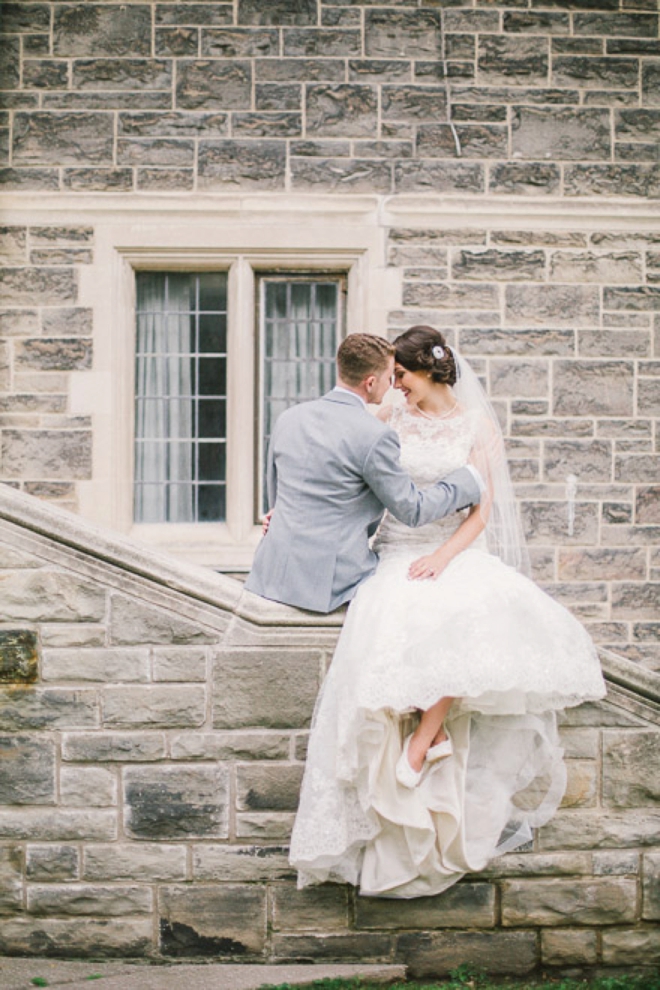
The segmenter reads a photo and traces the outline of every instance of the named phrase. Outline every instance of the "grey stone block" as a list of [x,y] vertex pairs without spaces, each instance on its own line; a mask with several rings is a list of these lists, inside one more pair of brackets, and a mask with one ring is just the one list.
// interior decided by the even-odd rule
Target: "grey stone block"
[[77,879],[79,870],[79,850],[77,846],[73,845],[54,844],[44,845],[29,844],[26,848],[26,879],[36,882],[53,882]]
[[0,39],[0,88],[7,90],[17,89],[20,84],[20,40],[17,38],[9,38],[5,37]]
[[0,288],[5,305],[32,305],[37,298],[41,305],[57,305],[70,302],[75,302],[77,293],[77,277],[73,269],[67,268],[55,271],[44,267],[17,267],[0,270]]
[[2,337],[13,336],[29,336],[39,332],[38,314],[36,310],[22,309],[0,309],[0,334]]
[[580,482],[608,482],[612,480],[612,447],[610,442],[597,440],[572,440],[560,441],[547,441],[545,445],[544,470],[546,480],[565,482],[567,474],[575,474]]
[[283,30],[283,55],[288,56],[315,57],[336,56],[340,57],[353,56],[360,56],[362,49],[361,34],[359,30],[350,29],[316,28],[309,27],[300,29],[296,28],[287,29]]
[[502,923],[506,926],[562,925],[619,924],[634,920],[636,912],[636,881],[620,878],[595,880],[574,878],[570,880],[561,879],[505,881],[502,887]]
[[113,763],[150,762],[163,759],[165,755],[165,740],[163,735],[155,732],[141,733],[132,731],[124,733],[114,732],[102,732],[65,734],[62,743],[62,758],[66,761],[102,763],[107,762]]
[[193,169],[151,168],[138,168],[137,173],[137,190],[190,190],[194,189],[195,175]]
[[296,811],[304,768],[298,764],[247,764],[237,767],[237,808],[241,811]]
[[[447,95],[444,86],[420,86],[399,83],[395,85],[383,85],[381,91],[382,109],[383,119],[410,121],[443,121],[447,119]],[[420,135],[425,134],[430,128],[420,128]]]
[[268,812],[264,813],[237,813],[236,818],[236,834],[239,839],[256,839],[265,840],[280,839],[289,840],[292,830],[295,817],[293,813],[279,812]]
[[179,3],[167,1],[168,2],[157,3],[155,11],[155,24],[208,25],[232,25],[234,20],[233,2],[211,2],[207,1],[195,3]]
[[504,329],[496,328],[462,328],[459,333],[461,349],[467,354],[526,356],[556,355],[563,356],[574,353],[575,339],[574,330],[566,328],[518,329],[508,328]]
[[[411,81],[411,61],[400,59],[348,59],[348,77],[349,81],[368,83],[380,83],[394,81],[403,83]],[[387,87],[393,91],[395,87]],[[446,99],[442,102],[446,103]]]
[[288,759],[290,747],[290,736],[284,733],[268,732],[231,732],[193,733],[189,732],[172,737],[170,744],[171,759],[227,760],[279,760]]
[[524,500],[521,506],[523,525],[526,538],[530,544],[553,546],[559,542],[566,544],[595,545],[598,538],[598,514],[597,507],[588,503],[576,503],[575,510],[574,531],[572,537],[568,532],[568,520],[565,502],[549,502]]
[[35,111],[31,112],[19,112],[15,114],[13,137],[13,161],[17,164],[35,165],[56,163],[62,165],[111,163],[113,151],[113,120],[109,113],[71,113]]
[[224,113],[197,111],[147,111],[138,110],[118,113],[118,133],[120,137],[133,137],[137,138],[156,137],[178,138],[224,136],[228,130],[228,115]]
[[495,926],[495,886],[489,883],[461,883],[434,897],[401,901],[361,897],[356,902],[355,926],[359,929],[400,929],[491,928]]
[[638,8],[636,11],[616,13],[604,12],[577,12],[574,16],[573,26],[575,35],[619,35],[627,37],[654,38],[658,33],[658,15],[640,13]]
[[660,97],[658,93],[660,81],[660,68],[655,60],[649,60],[642,63],[642,96],[644,103],[650,106],[660,106]]
[[74,925],[70,919],[59,919],[19,917],[6,920],[0,932],[0,951],[6,954],[27,956],[34,952],[35,945],[39,946],[40,955],[77,958],[139,957],[153,951],[152,921],[148,919],[99,919],[79,918]]
[[549,366],[547,361],[541,360],[524,361],[519,359],[513,360],[492,359],[490,363],[490,391],[493,396],[507,396],[514,395],[524,397],[547,396],[549,385]]
[[572,931],[550,930],[541,931],[541,956],[543,964],[547,966],[587,966],[596,964],[598,956],[598,940],[596,931],[585,929]]
[[593,325],[598,321],[599,309],[599,292],[597,286],[547,285],[529,286],[507,285],[505,291],[505,310],[507,322],[515,326],[520,325],[571,327]]
[[641,163],[639,164],[579,165],[566,166],[564,174],[565,195],[570,196],[602,195],[609,196],[639,196],[655,198],[660,194],[660,165]]
[[551,109],[521,106],[516,108],[512,128],[512,151],[514,158],[535,159],[591,160],[606,159],[610,158],[611,144],[609,111],[593,108],[578,108]]
[[133,187],[133,170],[129,168],[118,168],[98,169],[91,168],[87,169],[63,169],[63,186],[73,191],[113,191],[120,192],[131,191]]
[[399,192],[422,192],[426,191],[441,192],[483,192],[485,188],[484,166],[480,163],[444,162],[438,163],[426,161],[422,162],[413,161],[397,163],[395,167],[395,189]]
[[308,930],[317,932],[322,931],[343,930],[348,928],[348,888],[334,884],[298,890],[291,886],[279,885],[272,887],[273,907],[273,927],[275,931],[295,932]]
[[167,646],[186,645],[217,642],[221,632],[203,628],[195,621],[181,617],[172,610],[166,610],[136,599],[113,593],[111,600],[109,635],[111,645],[162,644]]
[[291,179],[293,188],[301,190],[329,189],[335,191],[342,191],[376,193],[389,193],[392,189],[392,165],[387,161],[354,157],[349,159],[325,158],[313,158],[291,159]]
[[176,56],[195,56],[199,54],[200,43],[199,30],[195,27],[174,27],[170,28],[157,28],[155,32],[155,54],[165,56],[169,55]]
[[634,368],[632,362],[616,361],[604,361],[575,360],[555,362],[553,396],[553,408],[556,415],[580,415],[633,416],[634,381]]
[[604,964],[614,966],[652,966],[660,964],[660,931],[655,927],[647,930],[624,929],[608,931],[604,930],[602,937],[602,956]]
[[193,682],[205,681],[207,660],[205,650],[198,648],[188,648],[184,647],[170,648],[164,647],[153,649],[153,676],[155,681]]
[[[456,157],[477,158],[499,158],[506,155],[508,144],[508,132],[505,126],[482,124],[456,124],[453,130],[449,125],[423,125],[418,128],[417,151],[421,158],[452,158]],[[458,148],[456,142],[458,138]]]
[[335,82],[344,82],[346,74],[345,60],[337,59],[329,59],[277,58],[279,59],[255,59],[255,75],[258,82],[270,81],[287,83],[320,81]]
[[79,430],[62,431],[54,430],[8,430],[3,431],[1,447],[3,473],[5,478],[38,479],[44,477],[72,479],[84,479],[91,477],[91,432]]
[[283,142],[274,140],[257,140],[237,140],[215,141],[199,141],[199,187],[203,189],[224,189],[231,190],[248,188],[269,190],[276,189],[284,189],[285,175],[286,147]]
[[581,357],[643,357],[649,356],[651,345],[649,331],[619,330],[608,331],[604,330],[580,330],[578,334],[578,352]]
[[306,127],[308,135],[355,137],[375,137],[377,133],[377,119],[378,101],[375,86],[360,84],[313,84],[306,86]]
[[100,586],[91,585],[89,581],[67,572],[43,569],[36,571],[17,572],[12,575],[11,583],[5,582],[2,598],[3,617],[5,621],[15,618],[23,618],[30,621],[93,621],[102,617],[105,609],[105,590]]
[[548,82],[549,52],[549,45],[547,37],[511,37],[495,35],[480,35],[478,47],[478,77],[481,84],[492,85],[511,82],[542,85]]
[[195,158],[194,142],[190,140],[146,137],[142,138],[120,139],[117,143],[117,160],[120,165],[153,165],[192,166]]
[[504,11],[503,16],[503,30],[508,33],[529,33],[539,35],[570,34],[570,15],[567,13],[551,11],[526,11]]
[[180,59],[177,64],[177,80],[176,95],[177,107],[185,109],[250,109],[252,100],[252,76],[251,63],[247,61],[198,60]]
[[35,805],[55,803],[55,746],[51,740],[43,740],[33,736],[15,735],[11,736],[0,736],[0,803],[6,805]]
[[79,3],[75,4],[59,4],[54,8],[53,53],[58,56],[83,56],[87,55],[114,56],[149,55],[151,51],[151,7],[147,4],[109,4]]
[[106,58],[84,59],[73,60],[72,77],[74,90],[92,91],[99,90],[131,91],[142,94],[142,91],[171,90],[172,82],[172,60],[159,58]]
[[46,886],[29,885],[27,892],[27,906],[29,913],[35,916],[66,916],[70,917],[87,916],[118,917],[150,913],[152,909],[152,892],[150,888],[136,885],[111,885],[105,886],[77,883],[62,885],[50,884]]
[[552,84],[557,86],[566,85],[578,85],[583,88],[594,87],[619,87],[623,89],[637,88],[639,69],[638,60],[633,58],[574,56],[554,56],[552,67]]
[[39,655],[37,634],[33,630],[3,629],[0,633],[0,683],[15,684],[28,684],[37,680]]
[[643,896],[643,902],[642,917],[646,920],[660,920],[660,852],[646,852],[643,859],[644,865]]
[[635,520],[639,525],[660,524],[660,485],[650,485],[637,487],[635,498]]
[[16,838],[24,840],[26,836],[35,841],[111,841],[117,838],[117,815],[115,810],[98,809],[20,808],[16,810],[0,810],[0,837],[4,839]]
[[127,834],[139,839],[228,838],[228,810],[229,786],[227,770],[222,767],[178,766],[130,767],[124,773],[124,823]]
[[558,194],[561,180],[560,170],[557,165],[540,162],[531,163],[501,162],[491,166],[489,172],[489,192],[521,195]]
[[457,279],[484,280],[491,279],[511,281],[539,280],[543,278],[545,270],[545,253],[539,250],[521,251],[505,251],[494,249],[474,249],[457,249],[452,252],[452,276]]
[[610,548],[600,547],[583,549],[559,549],[558,568],[558,575],[561,580],[583,580],[598,579],[607,581],[624,579],[643,580],[646,576],[646,551],[640,547],[620,548]]
[[117,802],[117,777],[115,772],[103,768],[93,767],[61,767],[60,772],[60,799],[61,803],[68,806],[87,807],[100,807],[115,806]]
[[537,966],[537,942],[535,933],[522,931],[512,932],[489,932],[418,933],[400,934],[396,941],[395,959],[408,965],[408,976],[419,980],[447,975],[469,959],[471,966],[484,968],[491,974],[527,974]]
[[378,9],[365,11],[365,54],[370,57],[391,59],[410,56],[416,59],[438,59],[442,54],[442,27],[440,10],[409,10]]
[[136,843],[119,842],[110,844],[86,843],[84,850],[83,876],[86,881],[162,881],[183,880],[186,876],[186,846],[161,843],[140,842]]
[[603,804],[607,807],[619,808],[653,806],[660,802],[660,752],[658,731],[653,730],[629,731],[605,730],[603,734]]
[[89,369],[92,364],[92,340],[83,340],[76,338],[66,338],[62,337],[54,340],[39,338],[27,339],[17,342],[15,348],[15,361],[18,368],[32,368],[42,370],[59,370],[64,371]]
[[232,115],[232,132],[237,137],[299,137],[302,133],[302,117],[301,113],[285,112],[237,112]]
[[598,777],[596,768],[593,761],[569,760],[567,764],[567,786],[561,804],[562,808],[596,807],[598,798]]
[[0,730],[9,731],[39,729],[89,728],[98,725],[98,704],[95,691],[86,690],[64,690],[14,687],[0,689]]
[[217,652],[214,661],[213,709],[213,723],[215,728],[241,728],[251,726],[264,726],[270,728],[295,728],[309,725],[321,678],[321,654],[297,651],[273,650],[258,653],[248,650]]
[[258,0],[238,0],[238,23],[243,24],[270,24],[279,26],[286,25],[314,25],[317,21],[317,0],[272,0],[265,6]]
[[202,31],[201,46],[202,56],[221,57],[230,59],[241,58],[266,57],[279,56],[279,32],[274,28],[261,29],[239,28],[230,29],[225,27],[220,29],[206,28]]
[[485,309],[497,306],[498,300],[496,286],[482,283],[466,285],[459,283],[421,282],[409,282],[404,284],[403,291],[403,302],[405,306],[424,307],[431,307],[439,309],[471,309],[476,308]]
[[649,416],[656,416],[660,415],[660,380],[651,380],[639,379],[637,383],[638,387],[637,398],[637,406],[639,414]]
[[303,95],[301,86],[297,84],[277,83],[258,83],[255,87],[255,109],[260,110],[270,110],[283,111],[288,110],[301,111]]
[[555,281],[568,282],[600,282],[607,285],[619,282],[626,284],[642,281],[642,258],[638,252],[613,252],[607,253],[555,251],[550,254],[550,278]]
[[93,312],[91,308],[83,307],[59,307],[54,309],[44,309],[41,316],[43,337],[48,337],[77,335],[84,336],[91,336],[93,328],[92,317]]
[[205,716],[206,693],[202,686],[181,686],[169,685],[137,686],[123,687],[107,686],[103,692],[103,725],[109,727],[159,727],[163,728],[196,727],[203,723]]
[[[640,312],[660,310],[660,287],[644,285],[631,287],[605,287],[603,294],[603,305],[605,309],[620,311],[626,311],[630,310]],[[626,319],[629,317],[626,312]]]
[[615,456],[615,480],[630,483],[651,483],[658,480],[660,468],[660,456],[652,454],[624,454]]
[[272,939],[273,955],[278,962],[293,960],[297,962],[317,962],[321,960],[344,961],[356,960],[362,963],[370,961],[390,961],[392,950],[391,937],[387,934],[367,932],[340,932],[328,934],[275,934]]
[[629,810],[623,811],[602,811],[597,809],[562,811],[538,833],[541,850],[566,849],[613,848],[621,849],[653,846],[657,840],[657,832],[660,825],[660,811],[641,809],[631,815]]
[[264,887],[244,885],[210,884],[198,887],[163,887],[160,892],[160,949],[165,956],[182,956],[249,957],[262,952],[265,948],[266,930],[266,891]]
[[26,4],[22,2],[5,2],[2,9],[2,23],[3,33],[12,34],[21,34],[30,32],[43,31],[48,32],[50,27],[50,3],[34,3]]
[[249,882],[294,879],[297,871],[288,863],[288,847],[266,845],[236,846],[202,844],[194,846],[192,854],[193,879],[201,881],[219,880],[234,882]]
[[41,59],[37,60],[25,59],[23,63],[23,84],[25,88],[32,89],[56,90],[68,88],[68,64],[64,61]]

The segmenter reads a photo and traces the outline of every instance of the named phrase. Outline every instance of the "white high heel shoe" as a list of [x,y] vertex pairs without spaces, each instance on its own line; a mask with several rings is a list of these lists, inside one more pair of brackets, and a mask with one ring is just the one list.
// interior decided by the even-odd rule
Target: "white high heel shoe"
[[396,779],[402,786],[412,789],[416,787],[422,779],[423,769],[418,772],[414,770],[410,764],[408,757],[409,746],[412,738],[412,733],[404,742],[402,752],[397,762],[395,770]]
[[425,758],[426,762],[432,763],[449,756],[453,754],[453,745],[450,737],[447,734],[447,738],[434,746],[431,746],[427,751]]

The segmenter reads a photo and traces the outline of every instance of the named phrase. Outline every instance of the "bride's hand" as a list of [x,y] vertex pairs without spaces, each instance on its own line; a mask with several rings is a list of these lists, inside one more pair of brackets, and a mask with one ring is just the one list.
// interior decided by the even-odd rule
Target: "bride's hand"
[[268,531],[273,513],[275,509],[271,509],[270,511],[263,516],[261,521],[262,525],[262,535],[265,536]]
[[413,580],[436,579],[446,566],[448,561],[440,552],[418,558],[409,566],[408,577]]

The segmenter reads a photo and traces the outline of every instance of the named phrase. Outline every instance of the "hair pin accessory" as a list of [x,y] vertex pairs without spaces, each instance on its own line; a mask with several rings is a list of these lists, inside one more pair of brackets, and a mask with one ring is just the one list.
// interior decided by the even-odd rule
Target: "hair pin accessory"
[[434,345],[431,351],[432,355],[436,360],[440,360],[445,357],[446,352],[444,348],[440,345]]

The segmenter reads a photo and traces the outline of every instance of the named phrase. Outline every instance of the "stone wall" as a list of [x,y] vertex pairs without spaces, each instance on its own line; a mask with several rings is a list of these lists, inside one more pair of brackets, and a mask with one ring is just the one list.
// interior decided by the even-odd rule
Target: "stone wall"
[[6,2],[2,12],[3,178],[9,188],[64,191],[337,190],[384,193],[419,191],[567,196],[659,196],[660,184],[657,145],[660,132],[660,49],[656,0],[596,0],[562,3],[546,0],[239,0],[235,3],[146,0],[123,4],[101,3]]
[[[0,153],[6,224],[0,231],[0,386],[0,477],[25,491],[78,511],[84,486],[98,483],[109,440],[100,434],[96,403],[74,401],[74,384],[96,374],[87,392],[97,394],[116,328],[99,322],[117,296],[113,287],[101,301],[93,295],[117,260],[98,248],[115,221],[104,198],[137,229],[156,229],[173,205],[198,211],[179,220],[182,240],[194,228],[217,231],[214,246],[221,249],[228,216],[245,227],[255,222],[255,201],[275,232],[286,210],[301,211],[307,199],[317,205],[313,217],[297,212],[287,243],[352,197],[369,203],[359,220],[383,239],[380,284],[395,301],[382,322],[367,314],[367,328],[393,332],[422,320],[443,327],[477,365],[501,413],[538,579],[585,621],[596,639],[654,670],[660,666],[660,462],[657,418],[660,411],[660,46],[656,0],[500,0],[286,0],[219,2],[50,3],[30,0],[2,5]],[[578,478],[575,518],[570,533],[565,488],[570,474]]]
[[330,884],[297,892],[286,851],[304,762],[306,737],[313,704],[342,616],[322,618],[260,601],[227,578],[156,555],[5,486],[0,486],[0,879],[0,953],[81,956],[215,957],[233,960],[393,960],[406,964],[416,977],[437,976],[464,962],[507,974],[573,966],[657,966],[660,962],[660,677],[622,658],[604,656],[609,692],[607,701],[567,712],[562,726],[570,783],[561,810],[524,850],[506,856],[437,897],[402,902],[357,897],[351,888]]

